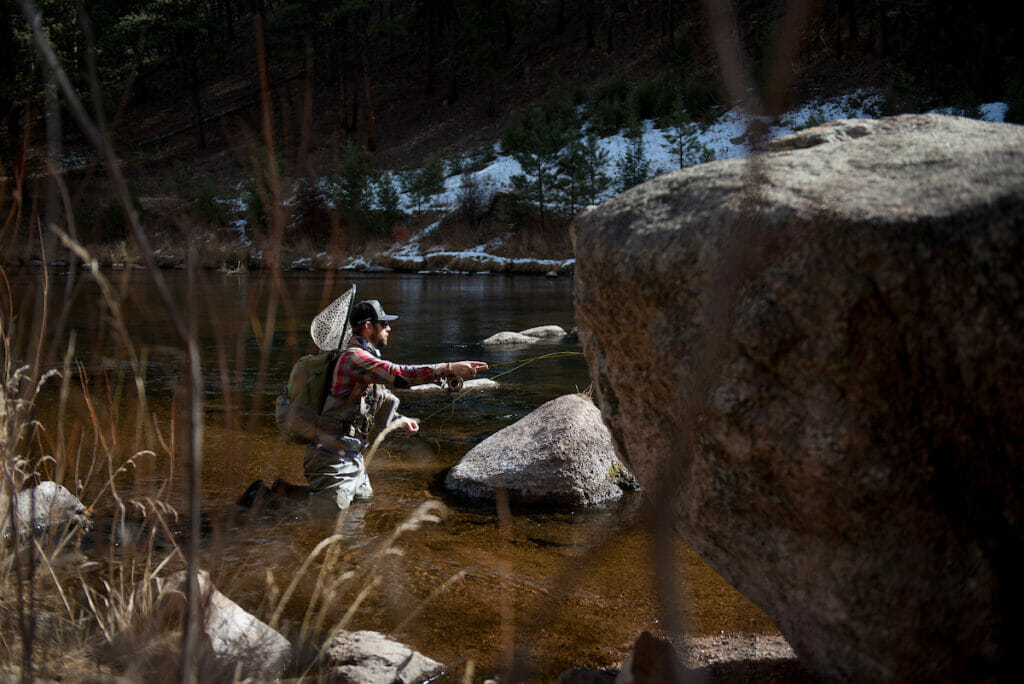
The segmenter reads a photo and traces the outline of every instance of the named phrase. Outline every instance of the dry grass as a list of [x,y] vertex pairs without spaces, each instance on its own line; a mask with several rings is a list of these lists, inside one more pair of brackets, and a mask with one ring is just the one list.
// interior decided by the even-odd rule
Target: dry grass
[[[154,453],[145,449],[118,463],[120,428],[105,421],[116,412],[93,392],[84,372],[68,364],[33,380],[31,366],[14,363],[9,320],[5,312],[0,321],[2,348],[0,394],[0,497],[4,502],[0,526],[16,518],[11,495],[56,472],[75,476],[76,494],[89,499],[88,511],[115,511],[102,530],[110,541],[83,545],[84,528],[64,526],[43,535],[14,536],[0,545],[0,662],[5,664],[0,672],[11,677],[79,681],[105,675],[126,677],[132,681],[166,681],[177,678],[183,636],[180,623],[168,624],[160,609],[154,579],[187,566],[185,550],[174,542],[178,513],[155,491],[156,498],[135,500],[123,497],[118,487],[124,473]],[[332,634],[348,627],[363,602],[380,590],[393,562],[401,561],[400,539],[427,523],[438,522],[445,513],[442,503],[427,501],[354,567],[341,555],[345,512],[338,516],[334,533],[317,543],[283,586],[268,575],[265,605],[258,611],[271,626],[282,630],[282,616],[296,613],[295,601],[301,600],[301,623],[286,634],[299,651],[290,673],[299,677],[319,677],[320,658]],[[42,425],[34,417],[35,403],[43,392],[60,395],[57,415],[66,415],[69,398],[76,393],[88,408],[89,424],[77,428],[91,435],[94,448],[87,464],[64,448],[53,426]],[[155,437],[159,449],[174,453],[174,448],[158,435],[180,432],[173,424],[160,428],[153,423],[147,431]],[[436,589],[434,597],[462,577],[458,573]],[[220,579],[229,594],[232,574],[228,570]],[[406,621],[414,619],[426,603],[411,608]],[[386,430],[368,452],[371,460]],[[77,441],[78,452],[87,438]],[[40,448],[51,446],[41,458]],[[131,537],[120,531],[133,528]],[[349,604],[341,600],[356,594]],[[195,662],[204,662],[201,651]]]
[[[165,225],[157,236],[142,230],[103,123],[91,121],[74,92],[60,83],[68,110],[104,158],[113,191],[126,216],[128,237],[88,251],[74,241],[72,195],[55,169],[48,169],[57,188],[37,188],[39,196],[10,203],[7,188],[1,187],[0,247],[7,258],[52,260],[59,237],[100,288],[117,341],[114,355],[129,362],[130,370],[98,382],[73,362],[74,339],[69,339],[62,363],[42,354],[47,306],[56,299],[45,291],[16,302],[10,287],[0,301],[0,336],[3,342],[0,374],[0,499],[6,500],[1,517],[14,522],[13,495],[38,479],[51,477],[64,483],[94,511],[110,512],[108,542],[131,524],[137,531],[121,545],[82,547],[82,529],[59,530],[44,537],[16,537],[0,546],[0,673],[12,677],[79,681],[119,675],[138,681],[186,680],[197,674],[199,602],[188,604],[183,624],[161,625],[154,617],[153,579],[173,569],[197,573],[203,430],[202,377],[185,376],[176,387],[173,414],[162,424],[149,409],[142,362],[119,312],[119,301],[101,275],[100,266],[145,266],[160,290],[159,268],[185,265],[229,271],[253,266],[255,251],[262,248],[264,265],[276,278],[282,265],[326,250],[313,243],[284,244],[288,216],[276,212],[257,248],[241,247],[230,232]],[[318,677],[317,659],[330,635],[350,624],[356,611],[384,582],[387,564],[400,557],[399,539],[444,513],[436,503],[426,502],[354,568],[340,554],[342,514],[333,533],[315,545],[284,586],[268,574],[264,605],[258,610],[271,626],[285,629],[283,617],[302,598],[300,623],[289,636],[300,652],[292,675]],[[426,242],[459,249],[503,237],[494,254],[562,258],[572,252],[567,220],[548,220],[543,226],[529,222],[512,231],[499,206],[486,218],[450,218]],[[166,480],[185,492],[186,522],[192,527],[184,546],[175,541],[180,513],[170,505],[166,487],[139,501],[123,496],[119,489],[122,474],[141,460],[158,456],[169,463],[185,462],[186,478],[171,466]],[[266,84],[263,139],[249,141],[255,169],[265,154],[269,176],[266,206],[282,207],[284,181],[276,176],[272,99]],[[730,41],[734,18],[715,15],[711,21],[728,85],[737,100],[751,89]],[[662,590],[667,632],[682,635],[685,619],[682,599],[670,591],[679,570],[667,555],[650,559]],[[511,603],[500,606],[507,678],[528,680],[531,673],[530,643],[513,643]],[[175,302],[165,295],[159,303],[175,321],[178,345],[188,373],[198,373],[195,330],[189,326],[190,302]],[[351,245],[338,238],[313,267],[331,267],[348,251],[373,250],[375,244]],[[54,424],[37,424],[33,409],[42,391],[58,402]],[[273,333],[277,304],[287,298],[279,284],[271,307],[253,325],[265,332],[264,347]],[[586,564],[567,562],[555,583],[561,593],[570,594]],[[673,532],[666,523],[657,527],[658,548],[670,549]],[[64,73],[39,36],[39,52],[59,78]],[[731,303],[732,281],[723,277],[721,289],[707,296]],[[598,553],[615,533],[612,525],[583,555]],[[506,502],[498,505],[499,531],[504,534],[511,515]],[[44,205],[63,208],[62,220],[46,223]],[[545,625],[554,617],[549,612],[526,618],[524,624]],[[680,427],[681,443],[691,443],[692,423]],[[123,395],[130,393],[135,412],[123,413]],[[795,26],[806,3],[792,2]],[[59,368],[60,391],[45,388],[58,379],[48,368]],[[461,578],[458,571],[438,588],[439,593]],[[227,570],[215,579],[229,588],[232,577]],[[15,321],[29,330],[20,337],[12,334]],[[31,226],[32,235],[16,232],[19,226]],[[415,620],[419,607],[413,606],[406,620]],[[779,89],[785,89],[786,75],[777,76]],[[15,339],[26,340],[26,347],[15,349]],[[233,371],[220,361],[222,375]],[[340,605],[354,591],[354,602]],[[312,584],[311,596],[299,592]],[[670,520],[667,509],[657,519]]]

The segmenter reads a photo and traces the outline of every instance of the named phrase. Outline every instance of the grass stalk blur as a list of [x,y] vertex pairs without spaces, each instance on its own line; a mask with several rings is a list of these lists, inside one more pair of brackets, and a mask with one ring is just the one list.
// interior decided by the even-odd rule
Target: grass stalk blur
[[[222,540],[201,530],[203,449],[206,423],[196,317],[204,295],[198,269],[213,267],[236,273],[247,267],[255,251],[267,254],[269,296],[249,308],[248,328],[237,336],[217,330],[217,362],[227,428],[253,428],[261,407],[276,330],[301,330],[279,268],[294,254],[313,253],[313,243],[286,243],[288,182],[279,172],[273,105],[260,24],[256,21],[263,128],[250,139],[250,167],[266,177],[254,190],[267,216],[249,248],[228,242],[220,232],[208,236],[189,226],[175,246],[174,265],[188,268],[189,297],[178,302],[167,288],[151,235],[145,229],[116,155],[98,96],[94,114],[87,112],[47,39],[32,0],[18,0],[50,82],[48,123],[61,121],[56,95],[97,151],[114,187],[114,204],[126,226],[126,237],[102,253],[87,251],[75,236],[73,196],[55,165],[50,165],[45,197],[19,201],[10,211],[38,228],[38,251],[49,264],[60,244],[70,261],[63,299],[49,288],[50,269],[43,267],[37,292],[15,292],[0,266],[6,296],[0,298],[0,529],[17,530],[16,494],[45,479],[65,484],[99,519],[97,532],[86,542],[80,528],[62,529],[42,538],[13,532],[0,546],[0,678],[76,680],[115,676],[141,681],[203,678],[197,664],[201,616],[197,577],[204,555],[217,584],[229,595],[232,576],[226,562],[217,560]],[[386,584],[388,563],[401,558],[402,537],[444,517],[444,506],[429,500],[354,562],[341,553],[346,512],[338,516],[333,532],[304,553],[283,584],[268,566],[264,602],[257,612],[304,651],[289,674],[317,677],[317,664],[332,635],[357,623],[357,615]],[[151,305],[172,321],[174,358],[181,362],[181,376],[172,381],[169,417],[156,411],[146,389],[150,350],[134,345],[129,317],[121,307],[125,294],[100,268],[111,264],[144,266],[159,296]],[[506,499],[498,504],[498,531],[508,555],[499,559],[503,596],[499,598],[499,635],[507,679],[529,679],[537,665],[530,653],[531,637],[556,618],[551,602],[539,602],[533,613],[518,612],[512,600],[514,540],[511,535],[512,514]],[[100,322],[115,349],[79,357],[67,320],[80,270],[98,288],[104,314]],[[668,632],[681,639],[686,627],[685,600],[671,590],[679,572],[670,553],[674,532],[665,524],[659,526],[653,564],[662,592]],[[736,98],[751,91],[738,59],[731,15],[709,2],[712,27],[727,85]],[[188,602],[182,623],[159,625],[155,578],[186,569]],[[555,583],[559,597],[569,596],[587,567],[614,544],[616,528],[611,525],[566,563]],[[565,254],[566,227],[549,217],[520,231],[511,251]],[[431,240],[465,246],[479,243],[481,202],[467,187],[465,220],[443,220]],[[231,366],[231,352],[254,340],[258,350],[251,406],[230,381],[243,371],[244,354],[236,350],[237,367]],[[144,496],[127,494],[126,477],[139,467],[166,469]],[[459,569],[396,623],[399,633],[420,616],[422,609],[465,576]],[[726,310],[733,300],[733,282],[723,276],[719,291],[707,294]],[[335,230],[324,267],[340,264],[344,242]],[[806,4],[793,1],[786,27],[795,33]],[[333,298],[338,275],[324,278],[322,304]],[[225,459],[244,458],[247,446],[244,435]],[[692,443],[692,422],[681,427],[680,443]],[[386,432],[375,441],[365,460],[371,462]],[[468,659],[463,676],[470,682],[476,666]],[[752,161],[750,188],[756,190],[756,161]],[[786,74],[779,72],[774,83],[784,91]],[[41,408],[54,421],[48,424],[37,418]],[[668,509],[659,511],[658,520],[668,521]]]

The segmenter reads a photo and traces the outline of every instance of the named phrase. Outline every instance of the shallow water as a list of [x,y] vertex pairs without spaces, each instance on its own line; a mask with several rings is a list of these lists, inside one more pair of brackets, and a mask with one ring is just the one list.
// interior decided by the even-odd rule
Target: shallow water
[[[354,282],[360,298],[378,298],[389,313],[399,313],[385,357],[409,364],[479,358],[494,366],[482,375],[497,380],[497,388],[460,394],[401,392],[403,413],[424,419],[417,437],[391,436],[368,465],[376,496],[372,502],[354,505],[339,523],[338,555],[324,577],[340,580],[328,608],[307,611],[324,558],[318,558],[282,612],[282,629],[293,637],[309,619],[317,637],[344,615],[364,586],[373,585],[346,627],[384,631],[447,665],[448,678],[459,681],[471,666],[478,680],[496,674],[513,659],[529,668],[525,680],[549,681],[570,666],[610,667],[623,659],[642,630],[660,632],[667,613],[659,604],[643,494],[626,494],[620,502],[585,510],[543,510],[481,504],[453,498],[441,486],[445,472],[474,444],[556,396],[588,389],[590,381],[582,355],[536,358],[554,352],[581,352],[578,342],[554,342],[507,349],[484,348],[478,342],[496,332],[550,324],[573,327],[572,279],[493,275],[462,276],[282,274],[283,298],[276,298],[269,274],[230,276],[203,272],[191,290],[182,272],[164,272],[177,301],[195,303],[203,361],[205,428],[202,502],[207,524],[203,544],[204,562],[225,594],[265,618],[315,545],[335,531],[335,519],[290,501],[263,511],[237,513],[233,504],[251,480],[283,478],[301,484],[303,446],[283,440],[273,423],[272,404],[297,356],[312,350],[307,327],[314,314]],[[185,470],[180,453],[182,407],[183,359],[172,327],[145,272],[109,273],[146,381],[145,416],[154,416],[159,432],[138,422],[139,402],[133,386],[116,382],[131,364],[108,309],[98,307],[98,289],[87,278],[75,281],[67,329],[55,344],[60,357],[71,329],[94,396],[92,410],[72,392],[65,427],[66,438],[79,455],[72,480],[82,479],[86,495],[98,495],[99,479],[83,477],[92,443],[73,423],[107,415],[115,425],[108,438],[121,459],[143,447],[154,450],[114,480],[125,501],[160,496],[183,510]],[[674,541],[675,575],[689,629],[702,635],[724,631],[775,632],[771,622],[679,541]],[[395,530],[427,500],[444,504],[444,519],[395,536]],[[16,293],[40,287],[40,271],[17,277]],[[41,408],[43,421],[56,419],[56,393],[52,390]],[[98,515],[115,510],[109,493],[95,500]],[[68,279],[51,275],[50,291],[64,293]],[[130,560],[130,545],[121,545],[122,560]]]

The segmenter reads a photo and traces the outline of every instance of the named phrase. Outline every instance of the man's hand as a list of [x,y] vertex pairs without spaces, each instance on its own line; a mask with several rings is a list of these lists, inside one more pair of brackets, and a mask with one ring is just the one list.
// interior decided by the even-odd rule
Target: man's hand
[[475,361],[463,361],[450,364],[452,374],[462,378],[472,378],[481,370],[485,370],[489,367],[485,362]]
[[400,427],[404,430],[407,435],[411,435],[419,431],[419,424],[417,419],[402,416],[394,421]]

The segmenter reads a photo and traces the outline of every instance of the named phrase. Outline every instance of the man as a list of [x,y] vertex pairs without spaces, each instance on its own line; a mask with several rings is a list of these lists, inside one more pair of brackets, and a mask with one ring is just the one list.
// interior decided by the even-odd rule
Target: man
[[368,446],[375,422],[383,428],[395,422],[409,435],[417,432],[420,424],[414,419],[398,415],[395,411],[399,400],[383,386],[401,388],[437,381],[445,377],[471,378],[488,367],[485,362],[469,361],[423,365],[398,365],[382,359],[380,349],[387,345],[392,323],[399,316],[386,314],[378,300],[361,301],[353,307],[349,318],[353,337],[338,359],[322,415],[330,429],[320,431],[316,441],[307,448],[303,464],[311,495],[332,498],[339,509],[347,508],[353,500],[367,500],[374,495],[366,472],[362,451]]

